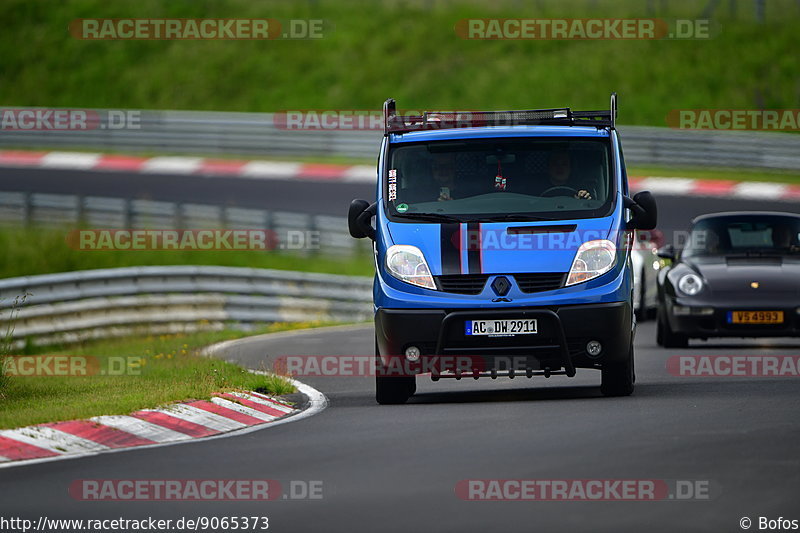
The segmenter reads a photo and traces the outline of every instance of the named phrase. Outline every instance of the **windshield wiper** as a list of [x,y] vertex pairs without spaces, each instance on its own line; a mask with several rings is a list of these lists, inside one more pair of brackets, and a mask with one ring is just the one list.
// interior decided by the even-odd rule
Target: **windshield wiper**
[[723,254],[729,257],[773,257],[787,254],[792,252],[791,248],[767,248],[763,249],[747,249]]
[[475,220],[482,222],[515,222],[538,221],[552,221],[557,219],[549,217],[536,216],[532,215],[514,214],[507,214],[505,215],[501,215],[477,219]]
[[435,222],[458,223],[464,222],[461,219],[447,215],[434,213],[407,213],[405,214],[394,214],[393,217]]
[[409,213],[399,214],[393,214],[394,217],[428,221],[436,222],[457,223],[480,222],[518,222],[541,221],[550,221],[557,220],[553,218],[519,214],[510,214],[488,217],[463,219],[448,215],[435,213]]

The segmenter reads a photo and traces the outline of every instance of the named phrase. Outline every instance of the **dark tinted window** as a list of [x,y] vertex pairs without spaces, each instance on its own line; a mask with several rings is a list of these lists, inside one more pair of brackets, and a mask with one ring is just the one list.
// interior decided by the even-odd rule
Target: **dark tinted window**
[[444,141],[396,145],[390,152],[386,193],[390,214],[434,213],[459,217],[465,219],[495,215],[526,214],[548,218],[582,218],[606,215],[613,200],[609,144],[607,139],[561,138],[527,138],[523,139],[485,139],[462,141]]
[[775,215],[748,215],[713,218],[699,221],[693,228],[684,255],[690,256],[705,255],[722,255],[740,253],[800,253],[800,218]]

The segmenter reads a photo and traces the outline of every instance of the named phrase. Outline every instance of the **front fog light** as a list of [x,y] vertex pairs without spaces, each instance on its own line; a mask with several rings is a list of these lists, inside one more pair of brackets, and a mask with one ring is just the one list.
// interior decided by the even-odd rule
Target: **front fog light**
[[413,362],[418,361],[421,353],[419,348],[415,346],[411,346],[405,349],[405,356],[408,361]]
[[708,316],[714,314],[714,308],[708,307],[691,307],[675,305],[673,308],[673,314],[676,316]]
[[595,357],[599,356],[602,350],[602,346],[600,342],[595,340],[593,340],[586,344],[586,351],[590,357]]

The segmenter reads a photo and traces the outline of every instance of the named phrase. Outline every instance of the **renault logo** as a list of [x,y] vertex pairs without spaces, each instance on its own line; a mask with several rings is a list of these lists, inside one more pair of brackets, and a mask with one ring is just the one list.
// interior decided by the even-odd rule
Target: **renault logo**
[[760,285],[759,282],[755,281],[754,281],[750,283],[751,288],[756,289],[758,289]]
[[499,276],[492,282],[491,287],[495,294],[499,296],[505,296],[509,291],[511,287],[511,283],[505,276]]

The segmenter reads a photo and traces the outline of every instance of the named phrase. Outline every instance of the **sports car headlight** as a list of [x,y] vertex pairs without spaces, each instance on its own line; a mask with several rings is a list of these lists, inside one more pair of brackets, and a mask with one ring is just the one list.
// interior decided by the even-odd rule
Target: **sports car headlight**
[[683,276],[679,279],[677,287],[681,292],[688,296],[697,295],[703,287],[703,281],[698,275],[690,273]]
[[615,263],[616,259],[616,247],[613,242],[606,240],[594,240],[582,244],[579,248],[570,270],[567,281],[566,286],[570,286],[590,280],[600,276],[611,270]]
[[393,245],[387,250],[386,257],[386,267],[388,272],[394,277],[404,282],[421,287],[435,290],[436,288],[431,272],[421,251],[416,246],[402,245]]

